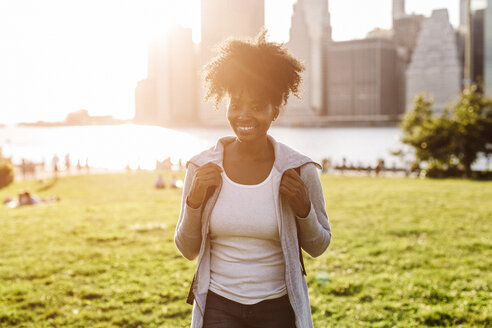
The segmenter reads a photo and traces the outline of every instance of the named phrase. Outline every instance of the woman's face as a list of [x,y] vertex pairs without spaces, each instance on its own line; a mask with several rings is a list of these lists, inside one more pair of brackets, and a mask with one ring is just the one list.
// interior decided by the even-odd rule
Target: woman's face
[[252,96],[251,93],[244,89],[236,91],[230,93],[230,100],[227,109],[227,118],[231,127],[239,140],[242,141],[251,141],[266,137],[269,128],[272,122],[278,115],[278,108],[275,108],[273,105],[260,100]]

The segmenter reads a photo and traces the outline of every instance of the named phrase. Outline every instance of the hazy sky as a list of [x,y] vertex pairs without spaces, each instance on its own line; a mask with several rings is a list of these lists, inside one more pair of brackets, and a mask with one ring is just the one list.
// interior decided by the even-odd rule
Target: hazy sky
[[[68,0],[0,0],[0,123],[63,120],[68,112],[85,108],[92,115],[112,115],[118,118],[132,118],[134,114],[134,89],[137,81],[145,78],[147,66],[147,45],[150,40],[165,29],[173,21],[194,29],[193,36],[195,42],[199,41],[200,13],[199,0],[86,0],[82,1]],[[391,28],[391,0],[331,0],[329,4],[334,40],[344,40],[362,37],[374,27]],[[272,40],[287,42],[294,0],[266,0],[265,22]],[[448,8],[452,25],[458,24],[459,0],[406,0],[406,11],[429,15],[432,9]]]

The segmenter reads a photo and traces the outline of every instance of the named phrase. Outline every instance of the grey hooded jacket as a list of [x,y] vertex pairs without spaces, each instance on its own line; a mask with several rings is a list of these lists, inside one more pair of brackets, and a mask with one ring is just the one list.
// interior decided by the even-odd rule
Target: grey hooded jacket
[[[307,188],[311,203],[311,208],[307,218],[297,218],[287,201],[278,192],[274,196],[279,205],[278,215],[281,245],[285,260],[285,280],[289,299],[296,317],[296,328],[308,328],[313,327],[307,285],[304,277],[300,257],[299,245],[309,254],[314,257],[321,255],[329,246],[331,239],[331,230],[326,212],[322,189],[318,173],[316,169],[317,164],[307,157],[268,136],[274,147],[275,156],[274,167],[282,174],[289,169],[300,169],[300,175]],[[221,185],[215,189],[206,202],[199,209],[193,209],[186,204],[186,200],[191,187],[192,180],[197,168],[210,162],[218,164],[222,164],[224,145],[233,141],[235,137],[225,137],[218,140],[216,145],[192,158],[187,164],[187,171],[184,184],[180,215],[175,232],[175,244],[185,258],[192,260],[198,255],[197,265],[188,300],[190,304],[194,299],[191,328],[199,328],[203,327],[203,319],[210,279],[210,241],[208,237],[210,215],[220,192]],[[275,190],[279,190],[281,175],[274,182]]]

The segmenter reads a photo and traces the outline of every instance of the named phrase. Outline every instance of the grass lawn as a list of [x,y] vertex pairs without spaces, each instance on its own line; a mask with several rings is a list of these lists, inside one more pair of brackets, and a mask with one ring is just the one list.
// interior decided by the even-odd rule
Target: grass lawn
[[[184,302],[196,262],[189,262],[179,254],[173,243],[174,229],[179,213],[181,190],[155,190],[152,185],[157,173],[143,172],[123,174],[63,177],[55,183],[19,182],[0,190],[0,201],[9,195],[14,196],[19,189],[28,189],[42,197],[61,196],[58,203],[12,209],[0,208],[0,327],[187,327],[190,321],[191,307]],[[332,243],[325,254],[314,260],[305,255],[313,316],[315,327],[422,327],[429,326],[492,327],[492,183],[461,180],[422,180],[414,179],[322,176],[322,181],[333,234]],[[164,177],[169,182],[169,172]]]

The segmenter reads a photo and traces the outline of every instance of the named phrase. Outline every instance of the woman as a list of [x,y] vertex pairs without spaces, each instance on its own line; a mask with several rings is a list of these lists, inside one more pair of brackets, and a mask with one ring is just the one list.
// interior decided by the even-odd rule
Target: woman
[[188,298],[190,305],[194,300],[192,327],[313,327],[300,247],[314,257],[321,255],[331,242],[331,231],[325,210],[322,190],[315,163],[307,157],[276,141],[267,134],[272,122],[276,120],[290,93],[297,94],[303,67],[282,45],[268,42],[263,31],[254,42],[230,40],[223,45],[218,56],[204,69],[208,89],[207,98],[215,98],[216,106],[225,96],[228,100],[227,118],[235,136],[218,139],[217,145],[195,156],[188,162],[179,221],[176,228],[175,242],[182,255],[190,260],[198,256],[197,267]]

